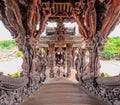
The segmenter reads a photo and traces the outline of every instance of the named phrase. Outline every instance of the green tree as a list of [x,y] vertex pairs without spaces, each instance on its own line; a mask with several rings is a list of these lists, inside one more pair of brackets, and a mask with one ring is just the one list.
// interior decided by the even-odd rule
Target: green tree
[[115,57],[116,57],[120,56],[120,37],[115,37],[113,38],[109,38],[106,44],[102,53],[102,55],[104,58],[111,59]]
[[17,46],[15,40],[2,40],[4,41],[0,41],[0,49],[11,49],[9,48],[16,47]]

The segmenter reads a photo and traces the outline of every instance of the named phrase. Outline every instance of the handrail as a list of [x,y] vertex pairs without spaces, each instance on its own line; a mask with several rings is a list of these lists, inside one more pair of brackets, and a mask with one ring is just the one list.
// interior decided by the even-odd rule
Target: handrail
[[120,86],[120,75],[116,76],[110,77],[105,78],[107,77],[98,77],[96,80],[97,83],[101,85],[110,86]]
[[0,75],[1,87],[1,88],[6,90],[9,89],[7,90],[12,89],[16,89],[20,88],[24,86],[28,83],[28,78],[26,77],[24,77],[12,78],[8,76]]
[[90,78],[94,76],[94,73],[89,73],[91,74],[87,74],[82,77],[82,80],[85,81],[90,80]]

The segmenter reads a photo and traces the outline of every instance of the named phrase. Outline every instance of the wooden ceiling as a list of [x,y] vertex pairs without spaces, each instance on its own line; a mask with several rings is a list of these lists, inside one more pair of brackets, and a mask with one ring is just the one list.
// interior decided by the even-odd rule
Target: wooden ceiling
[[[11,32],[13,37],[15,38],[19,35],[29,35],[35,38],[38,38],[44,30],[47,21],[59,21],[59,17],[63,19],[63,21],[68,21],[72,22],[75,21],[77,22],[79,27],[79,31],[84,38],[87,39],[92,39],[97,32],[99,32],[102,36],[107,37],[109,34],[120,21],[120,0],[63,0],[15,0],[0,0],[0,20],[2,20],[7,29]],[[39,29],[36,29],[37,25],[39,25]]]

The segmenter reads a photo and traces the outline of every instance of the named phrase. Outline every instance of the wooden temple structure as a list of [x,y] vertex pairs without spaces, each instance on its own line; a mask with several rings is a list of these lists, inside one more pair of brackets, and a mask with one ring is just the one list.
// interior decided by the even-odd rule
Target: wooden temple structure
[[[110,33],[120,21],[120,0],[63,0],[65,1],[59,0],[0,0],[0,20],[3,22],[5,27],[10,31],[12,36],[16,40],[19,50],[23,52],[23,66],[22,64],[23,72],[21,73],[21,77],[12,79],[6,76],[0,74],[0,97],[1,105],[14,105],[13,103],[21,103],[23,97],[27,96],[39,87],[46,78],[45,70],[49,60],[50,68],[50,77],[54,77],[55,55],[58,51],[64,53],[64,65],[67,69],[67,77],[69,77],[71,73],[71,65],[75,64],[76,74],[76,78],[80,84],[81,87],[95,95],[96,95],[112,105],[120,105],[120,75],[113,77],[108,78],[104,78],[100,73],[100,54],[104,48],[104,46]],[[79,29],[80,35],[75,35],[75,29],[69,29],[64,27],[64,22],[77,22]],[[47,22],[57,22],[57,27],[53,29],[47,29],[45,37],[41,35],[45,29]],[[74,53],[76,48],[79,48],[76,61],[74,62],[73,57],[74,59]],[[38,48],[44,48],[47,56],[42,56],[41,52]],[[87,50],[89,53],[89,63],[87,64],[85,59]],[[15,101],[12,103],[10,100],[7,100],[12,93]]]

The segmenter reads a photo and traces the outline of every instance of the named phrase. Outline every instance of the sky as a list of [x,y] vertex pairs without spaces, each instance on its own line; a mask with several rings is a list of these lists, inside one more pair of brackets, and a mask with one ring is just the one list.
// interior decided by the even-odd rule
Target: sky
[[[0,22],[0,40],[11,40],[12,38],[10,32],[6,29],[1,21]],[[120,36],[120,24],[118,25],[117,25],[115,29],[110,33],[109,37],[113,37]],[[65,27],[70,26],[72,27],[73,25],[73,27],[77,24],[73,24],[67,23],[69,24]],[[78,28],[77,25],[76,27]],[[77,28],[76,31],[78,30]],[[51,25],[51,24],[50,23],[50,25]],[[48,26],[49,26],[49,25],[48,24]]]

